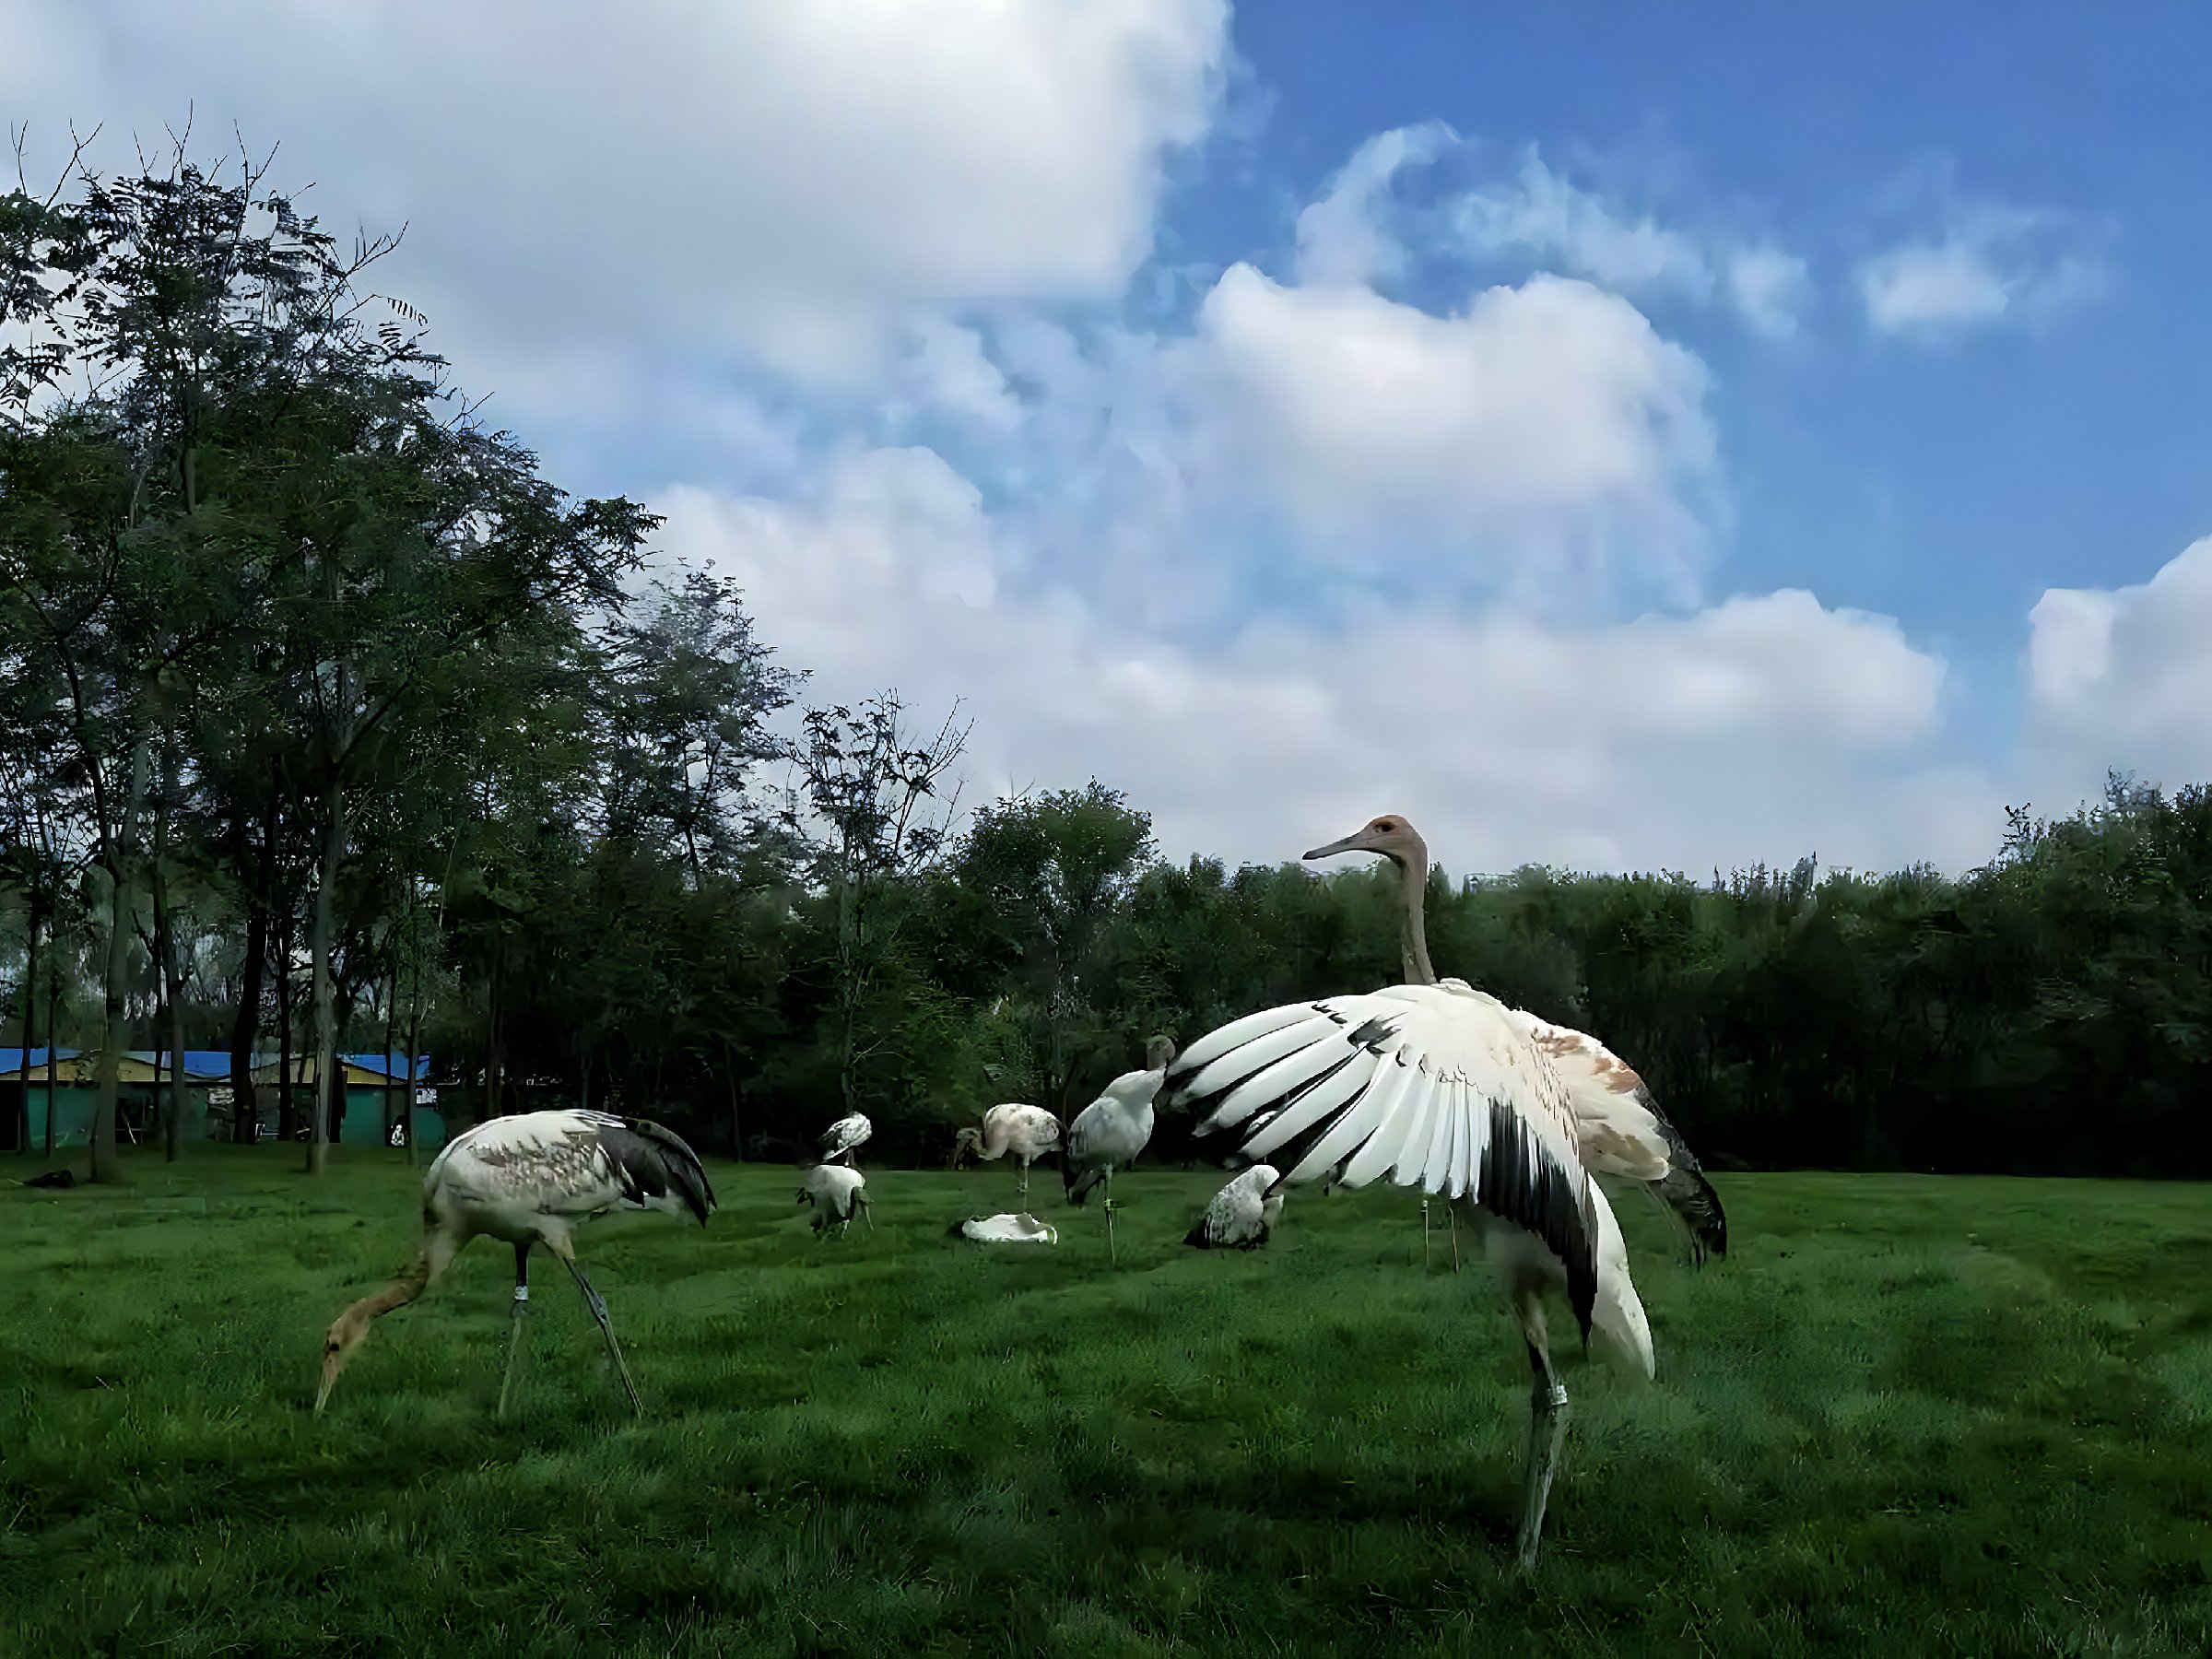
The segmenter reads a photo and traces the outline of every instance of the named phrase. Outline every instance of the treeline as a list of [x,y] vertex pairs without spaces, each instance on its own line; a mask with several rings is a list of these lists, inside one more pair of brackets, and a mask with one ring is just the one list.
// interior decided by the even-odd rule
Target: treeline
[[[388,241],[341,247],[241,164],[205,171],[181,153],[156,171],[0,197],[0,946],[8,1036],[25,1045],[229,1050],[241,1138],[263,1113],[306,1118],[317,1168],[329,1112],[253,1088],[251,1054],[427,1049],[452,1116],[576,1100],[657,1115],[721,1151],[788,1156],[852,1108],[877,1120],[878,1157],[945,1158],[955,1124],[1001,1099],[1077,1109],[1158,1030],[1182,1038],[1272,1001],[1382,984],[1397,976],[1393,873],[1162,864],[1140,807],[1100,783],[959,809],[963,726],[880,695],[853,707],[809,707],[726,582],[648,561],[655,520],[627,500],[573,501],[457,396],[414,311],[364,286]],[[2103,806],[2054,824],[2018,815],[1990,865],[1966,877],[1756,870],[1709,882],[1524,871],[1499,882],[1430,881],[1430,935],[1438,969],[1600,1036],[1641,1069],[1709,1163],[2202,1175],[2212,1157],[2178,1131],[2206,1095],[2212,797],[2196,788],[2171,798],[2116,780]],[[105,1073],[93,1172],[113,1173],[116,1080]]]

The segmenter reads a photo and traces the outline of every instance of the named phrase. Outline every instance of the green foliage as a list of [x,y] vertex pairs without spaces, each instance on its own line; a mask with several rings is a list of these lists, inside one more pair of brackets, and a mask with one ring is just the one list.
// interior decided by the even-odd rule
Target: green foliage
[[1273,1243],[1255,1254],[1193,1252],[1178,1241],[1219,1176],[1143,1170],[1117,1181],[1121,1269],[1108,1268],[1100,1218],[1054,1205],[1060,1244],[1018,1257],[947,1237],[950,1220],[1012,1202],[1013,1171],[876,1172],[875,1230],[817,1242],[786,1171],[714,1167],[724,1206],[703,1231],[657,1217],[594,1225],[578,1241],[648,1406],[634,1422],[566,1277],[542,1264],[512,1414],[498,1423],[512,1258],[479,1242],[421,1302],[381,1321],[319,1419],[310,1414],[322,1328],[407,1257],[417,1206],[406,1170],[343,1148],[315,1188],[229,1148],[135,1191],[0,1192],[0,1567],[6,1629],[26,1653],[283,1652],[742,1653],[1721,1653],[2198,1654],[2212,1641],[2198,1443],[2212,1419],[2202,1192],[2172,1185],[1818,1175],[1724,1177],[1735,1249],[1701,1273],[1669,1258],[1665,1220],[1641,1202],[1620,1208],[1660,1350],[1655,1383],[1562,1355],[1575,1416],[1535,1580],[1511,1570],[1527,1367],[1486,1273],[1421,1267],[1418,1216],[1396,1191],[1291,1196]]

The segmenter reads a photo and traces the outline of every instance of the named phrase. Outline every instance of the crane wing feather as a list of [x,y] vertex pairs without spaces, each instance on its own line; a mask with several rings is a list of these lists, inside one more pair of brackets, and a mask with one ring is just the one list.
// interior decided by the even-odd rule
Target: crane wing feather
[[[1595,1288],[1597,1234],[1571,1102],[1558,1070],[1497,999],[1455,982],[1439,986],[1406,985],[1304,1005],[1316,1018],[1246,1016],[1246,1030],[1261,1034],[1224,1047],[1218,1031],[1199,1039],[1166,1074],[1169,1099],[1189,1106],[1226,1089],[1228,1093],[1198,1126],[1201,1134],[1235,1126],[1263,1106],[1283,1100],[1282,1114],[1250,1140],[1278,1148],[1304,1133],[1313,1137],[1290,1164],[1290,1180],[1311,1180],[1333,1167],[1349,1142],[1343,1183],[1359,1186],[1388,1172],[1400,1184],[1471,1200],[1540,1238],[1566,1267],[1570,1301],[1586,1335]],[[1364,1049],[1378,1062],[1356,1073],[1349,1062]],[[1380,1076],[1379,1098],[1361,1112]]]

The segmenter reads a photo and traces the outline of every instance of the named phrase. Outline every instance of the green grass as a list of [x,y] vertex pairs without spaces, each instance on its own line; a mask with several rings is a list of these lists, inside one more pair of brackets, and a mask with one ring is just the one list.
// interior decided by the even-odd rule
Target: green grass
[[1418,1205],[1402,1191],[1292,1196],[1273,1246],[1256,1253],[1191,1252],[1179,1240],[1220,1174],[1151,1171],[1120,1181],[1122,1267],[1108,1266],[1100,1213],[1069,1210],[1042,1170],[1032,1206],[1064,1229],[1056,1249],[1003,1254],[946,1236],[958,1216],[1013,1206],[1013,1172],[874,1171],[876,1232],[814,1241],[790,1170],[716,1167],[724,1207],[705,1231],[653,1216],[592,1223],[579,1238],[649,1406],[632,1421],[582,1305],[554,1264],[538,1265],[531,1350],[510,1422],[496,1423],[512,1253],[480,1240],[423,1302],[382,1321],[319,1420],[309,1412],[324,1325],[411,1253],[417,1202],[396,1154],[357,1152],[312,1183],[279,1151],[197,1147],[181,1167],[139,1159],[129,1189],[0,1190],[0,1641],[60,1653],[1203,1653],[2203,1654],[2212,1643],[2212,1193],[2177,1185],[1821,1175],[1724,1177],[1735,1255],[1702,1274],[1683,1265],[1647,1204],[1621,1206],[1660,1354],[1656,1383],[1622,1376],[1562,1345],[1576,1415],[1535,1579],[1511,1573],[1526,1365],[1486,1271],[1422,1270]]

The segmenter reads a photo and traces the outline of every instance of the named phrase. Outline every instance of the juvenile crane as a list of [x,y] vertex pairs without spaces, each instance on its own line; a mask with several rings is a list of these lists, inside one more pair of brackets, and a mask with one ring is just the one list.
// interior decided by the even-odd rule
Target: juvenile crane
[[1567,1427],[1568,1394],[1552,1370],[1543,1302],[1546,1289],[1563,1289],[1585,1343],[1650,1379],[1656,1371],[1648,1322],[1633,1285],[1620,1230],[1594,1170],[1646,1182],[1704,1248],[1725,1251],[1724,1223],[1718,1199],[1634,1074],[1585,1035],[1546,1025],[1456,979],[1438,980],[1430,964],[1421,914],[1427,849],[1402,818],[1383,817],[1308,858],[1357,849],[1381,853],[1401,867],[1404,984],[1254,1012],[1196,1040],[1168,1070],[1168,1100],[1211,1105],[1198,1134],[1235,1127],[1271,1105],[1277,1115],[1243,1141],[1243,1154],[1257,1159],[1288,1147],[1286,1184],[1328,1176],[1356,1189],[1384,1174],[1468,1208],[1526,1343],[1534,1385],[1518,1560],[1532,1569]]
[[983,1161],[993,1160],[1010,1154],[1018,1160],[1020,1171],[1020,1193],[1025,1199],[1028,1194],[1030,1165],[1039,1158],[1060,1148],[1064,1138],[1060,1121],[1045,1108],[1029,1104],[1001,1103],[985,1112],[974,1139],[975,1157]]
[[865,1114],[855,1112],[833,1123],[826,1132],[821,1143],[823,1163],[833,1163],[841,1159],[850,1165],[858,1147],[868,1140],[872,1133],[872,1124]]
[[1147,1045],[1147,1070],[1123,1073],[1109,1083],[1102,1094],[1075,1117],[1066,1133],[1063,1167],[1065,1194],[1071,1204],[1083,1205],[1092,1188],[1102,1182],[1111,1260],[1118,1262],[1114,1234],[1111,1178],[1115,1169],[1129,1165],[1149,1141],[1155,1124],[1154,1101],[1175,1052],[1171,1039],[1156,1035]]
[[420,1297],[474,1237],[483,1234],[514,1245],[515,1271],[509,1359],[496,1411],[503,1417],[524,1347],[530,1251],[541,1246],[568,1267],[598,1326],[634,1410],[642,1414],[642,1403],[611,1327],[606,1304],[575,1260],[571,1235],[577,1223],[616,1209],[690,1213],[703,1225],[717,1203],[700,1161],[680,1136],[656,1124],[596,1111],[551,1110],[496,1118],[464,1131],[442,1148],[424,1176],[423,1240],[414,1263],[390,1285],[347,1307],[328,1328],[315,1411],[321,1413],[339,1375],[375,1319]]

